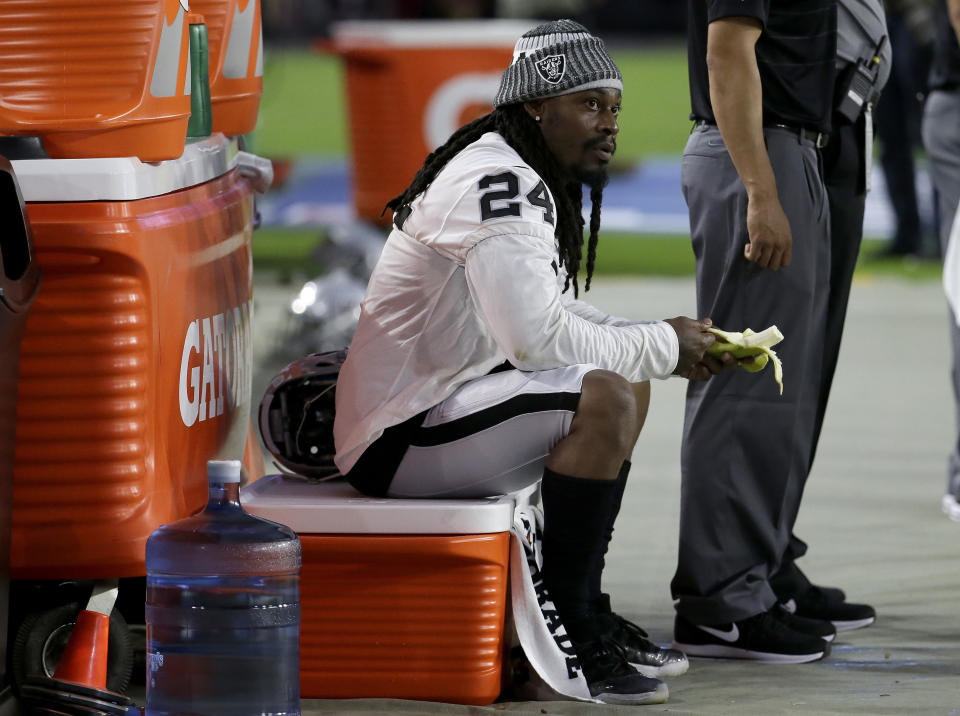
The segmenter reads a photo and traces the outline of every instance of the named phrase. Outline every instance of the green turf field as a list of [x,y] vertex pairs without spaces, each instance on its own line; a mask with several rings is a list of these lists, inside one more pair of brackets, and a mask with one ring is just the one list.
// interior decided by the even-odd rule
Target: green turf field
[[[268,158],[285,158],[301,156],[342,157],[348,154],[347,120],[341,62],[338,57],[307,50],[268,50],[265,57],[264,90],[257,130],[250,138],[250,150]],[[680,43],[644,49],[615,49],[611,51],[624,75],[625,90],[616,162],[624,168],[647,156],[680,156],[690,129],[685,48]],[[694,261],[688,240],[681,236],[602,234],[596,271],[600,275],[693,275]],[[323,268],[310,259],[311,250],[321,238],[321,232],[312,230],[262,229],[255,234],[254,251],[258,269],[277,271],[286,276],[316,276]],[[895,259],[871,260],[869,256],[880,247],[880,241],[866,241],[857,270],[860,276],[891,275],[930,280],[940,276],[940,262]]]
[[250,139],[251,149],[261,155],[273,158],[303,156],[346,156],[348,150],[347,139],[347,120],[341,63],[338,58],[305,50],[269,50],[265,53],[263,93],[257,127]]
[[[341,60],[337,57],[307,50],[273,50],[266,53],[264,71],[264,91],[257,130],[251,138],[251,150],[268,157],[286,157],[304,155],[339,157],[348,153],[347,116]],[[625,88],[617,157],[619,163],[630,164],[647,155],[680,155],[690,130],[685,51],[680,45],[643,51],[620,50],[613,53],[624,75]]]

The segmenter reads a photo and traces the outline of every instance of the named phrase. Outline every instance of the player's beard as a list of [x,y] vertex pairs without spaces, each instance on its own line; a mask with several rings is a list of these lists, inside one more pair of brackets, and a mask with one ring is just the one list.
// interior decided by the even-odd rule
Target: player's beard
[[[574,172],[576,179],[594,190],[601,190],[607,185],[609,178],[606,166],[602,166],[594,170],[589,170],[577,167]],[[584,152],[589,151],[601,144],[610,142],[609,138],[605,137],[597,137],[584,143],[583,148]]]
[[603,189],[607,185],[609,178],[606,167],[594,170],[577,169],[575,173],[576,179],[590,188],[597,190]]

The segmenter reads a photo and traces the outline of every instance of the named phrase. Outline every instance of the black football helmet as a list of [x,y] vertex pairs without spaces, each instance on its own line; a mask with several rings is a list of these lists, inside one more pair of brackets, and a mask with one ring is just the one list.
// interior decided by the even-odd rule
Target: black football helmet
[[335,450],[333,436],[336,384],[340,368],[346,358],[346,349],[328,352],[312,354],[289,364],[272,379],[261,401],[259,409],[259,426],[264,445],[280,465],[296,474],[315,479],[329,479],[340,475],[334,461]]

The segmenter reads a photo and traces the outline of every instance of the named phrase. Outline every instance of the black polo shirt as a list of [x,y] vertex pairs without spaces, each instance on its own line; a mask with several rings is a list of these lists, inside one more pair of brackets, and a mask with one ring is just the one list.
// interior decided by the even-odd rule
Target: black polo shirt
[[836,0],[688,0],[688,61],[692,111],[691,119],[715,120],[710,100],[706,59],[708,23],[727,17],[749,17],[758,19],[762,25],[762,33],[756,45],[756,52],[763,93],[763,124],[781,124],[828,132],[832,105],[835,66],[837,17]]
[[939,0],[935,13],[935,37],[933,57],[929,77],[929,89],[934,90],[952,90],[960,87],[960,49],[955,32],[949,20],[946,0]]

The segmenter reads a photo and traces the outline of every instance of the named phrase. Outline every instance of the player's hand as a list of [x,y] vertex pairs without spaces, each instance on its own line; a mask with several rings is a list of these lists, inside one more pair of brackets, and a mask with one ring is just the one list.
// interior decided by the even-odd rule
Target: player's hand
[[738,360],[730,352],[725,352],[718,356],[709,355],[705,353],[700,362],[696,364],[686,377],[690,380],[707,380],[712,376],[739,366],[742,363],[753,364],[753,357]]
[[744,247],[745,258],[754,263],[760,268],[774,270],[790,265],[792,250],[792,236],[788,220],[776,195],[767,197],[762,195],[750,196],[748,200],[747,213],[747,228],[750,242]]
[[713,325],[711,319],[696,320],[686,317],[678,317],[664,320],[677,332],[679,344],[679,353],[678,362],[674,374],[693,380],[705,380],[715,374],[736,366],[737,362],[729,352],[717,357],[706,354],[706,350],[715,342],[716,336],[707,330]]

